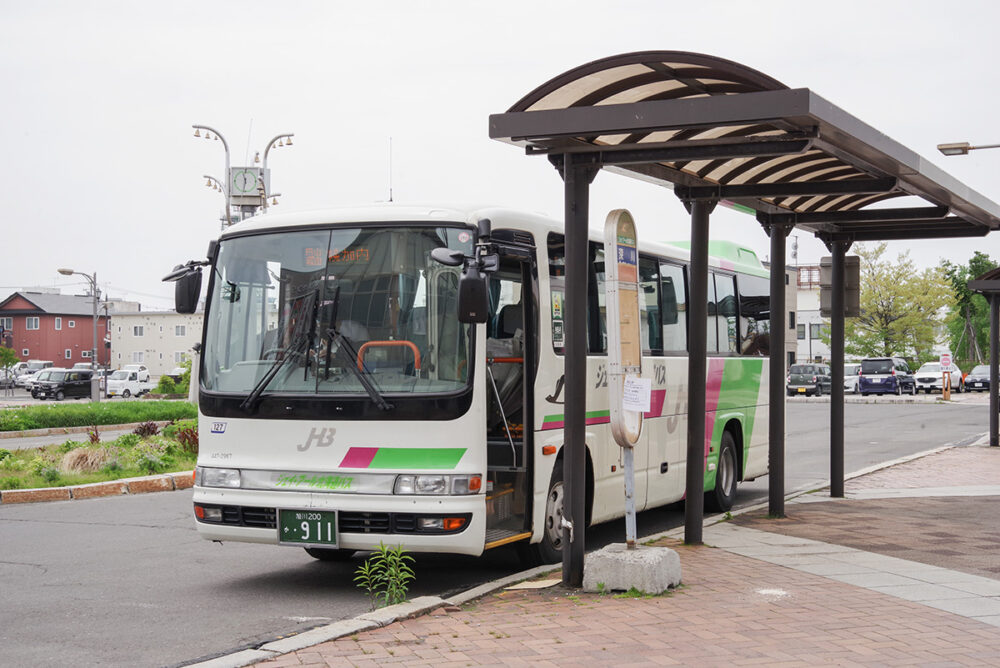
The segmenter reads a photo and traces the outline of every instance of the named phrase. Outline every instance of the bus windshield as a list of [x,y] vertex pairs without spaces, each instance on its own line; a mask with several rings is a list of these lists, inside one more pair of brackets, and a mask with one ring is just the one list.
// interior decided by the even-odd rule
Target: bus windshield
[[472,254],[473,232],[459,227],[373,226],[269,233],[221,241],[206,317],[206,337],[201,378],[204,390],[249,395],[251,403],[257,396],[273,394],[364,395],[380,403],[382,394],[447,393],[463,389],[469,380],[470,327],[457,321],[458,269],[441,265],[429,257],[433,248],[446,247]]

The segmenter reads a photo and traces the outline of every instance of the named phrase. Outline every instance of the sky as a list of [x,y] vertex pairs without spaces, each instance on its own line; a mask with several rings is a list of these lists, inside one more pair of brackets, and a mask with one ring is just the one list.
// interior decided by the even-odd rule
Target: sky
[[[281,212],[387,201],[422,203],[480,202],[562,216],[562,184],[549,162],[488,138],[488,115],[503,112],[533,88],[576,66],[615,54],[646,50],[682,50],[727,58],[761,71],[793,88],[807,88],[921,155],[986,197],[1000,202],[1000,149],[945,158],[935,148],[940,142],[1000,143],[1000,128],[992,126],[998,106],[1000,2],[846,1],[831,3],[720,1],[466,1],[266,2],[257,0],[159,3],[0,0],[0,212],[0,297],[33,287],[60,288],[66,294],[84,294],[86,279],[58,275],[59,266],[93,274],[105,296],[142,302],[144,311],[171,309],[173,288],[160,280],[176,264],[203,257],[209,241],[219,233],[224,196],[205,186],[204,174],[224,179],[225,154],[220,142],[193,137],[192,123],[212,126],[229,141],[232,166],[248,165],[273,135],[294,133],[293,145],[272,150],[267,160]],[[682,240],[689,236],[689,218],[670,190],[602,171],[591,188],[591,226],[601,228],[608,210],[625,207],[634,214],[641,239]],[[889,256],[908,251],[919,268],[967,260],[978,249],[1000,260],[1000,234],[982,239],[890,243]],[[711,238],[735,240],[768,257],[768,239],[752,216],[718,208],[711,221]],[[811,233],[796,231],[799,264],[816,264],[828,251]]]

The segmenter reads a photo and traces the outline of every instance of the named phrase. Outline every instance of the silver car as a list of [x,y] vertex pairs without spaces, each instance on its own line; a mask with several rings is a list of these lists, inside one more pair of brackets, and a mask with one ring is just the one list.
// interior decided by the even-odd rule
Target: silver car
[[846,363],[844,369],[844,389],[845,393],[857,394],[859,391],[859,375],[860,363]]

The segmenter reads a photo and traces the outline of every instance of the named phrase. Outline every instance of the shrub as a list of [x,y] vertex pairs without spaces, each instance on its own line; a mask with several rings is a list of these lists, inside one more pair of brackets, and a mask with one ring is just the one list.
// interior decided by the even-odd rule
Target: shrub
[[122,472],[123,468],[121,464],[117,459],[114,459],[109,461],[100,469],[102,473],[109,474],[118,474]]
[[40,456],[34,456],[29,463],[29,468],[31,472],[37,475],[41,475],[43,470],[51,466],[51,462],[48,458]]
[[158,434],[160,430],[156,423],[151,421],[143,422],[135,428],[132,433],[144,438],[152,437]]
[[132,448],[141,442],[142,438],[136,433],[128,433],[120,435],[114,442],[114,445],[120,448]]
[[59,470],[55,467],[46,467],[40,471],[40,474],[43,479],[50,484],[58,481],[60,476]]
[[63,453],[67,453],[74,449],[81,447],[83,443],[71,440],[67,440],[56,448],[58,452]]
[[0,489],[6,489],[8,490],[21,488],[22,484],[21,478],[10,476],[1,478],[0,479]]
[[184,452],[197,455],[199,446],[199,438],[197,428],[188,427],[178,430],[175,437],[177,441],[181,446]]
[[176,391],[176,385],[174,379],[167,375],[160,376],[160,378],[155,390],[156,394],[174,394]]
[[0,448],[0,461],[2,461],[7,458],[11,456],[11,454],[10,450],[6,449]]
[[89,473],[103,470],[108,464],[111,457],[111,452],[104,448],[76,448],[65,455],[61,462],[61,468],[66,471],[71,472]]
[[168,440],[157,440],[143,441],[128,451],[122,454],[123,463],[128,467],[133,467],[148,474],[163,472],[174,464],[174,460],[167,452],[169,445]]

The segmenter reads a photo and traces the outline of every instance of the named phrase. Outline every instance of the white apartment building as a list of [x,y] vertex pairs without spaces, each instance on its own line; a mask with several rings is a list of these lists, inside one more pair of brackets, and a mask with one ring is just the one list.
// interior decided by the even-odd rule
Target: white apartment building
[[111,368],[120,368],[128,364],[145,364],[153,377],[169,373],[183,361],[191,358],[194,344],[200,341],[204,313],[182,314],[171,311],[158,312],[142,311],[138,312],[117,312],[112,316],[111,339]]

